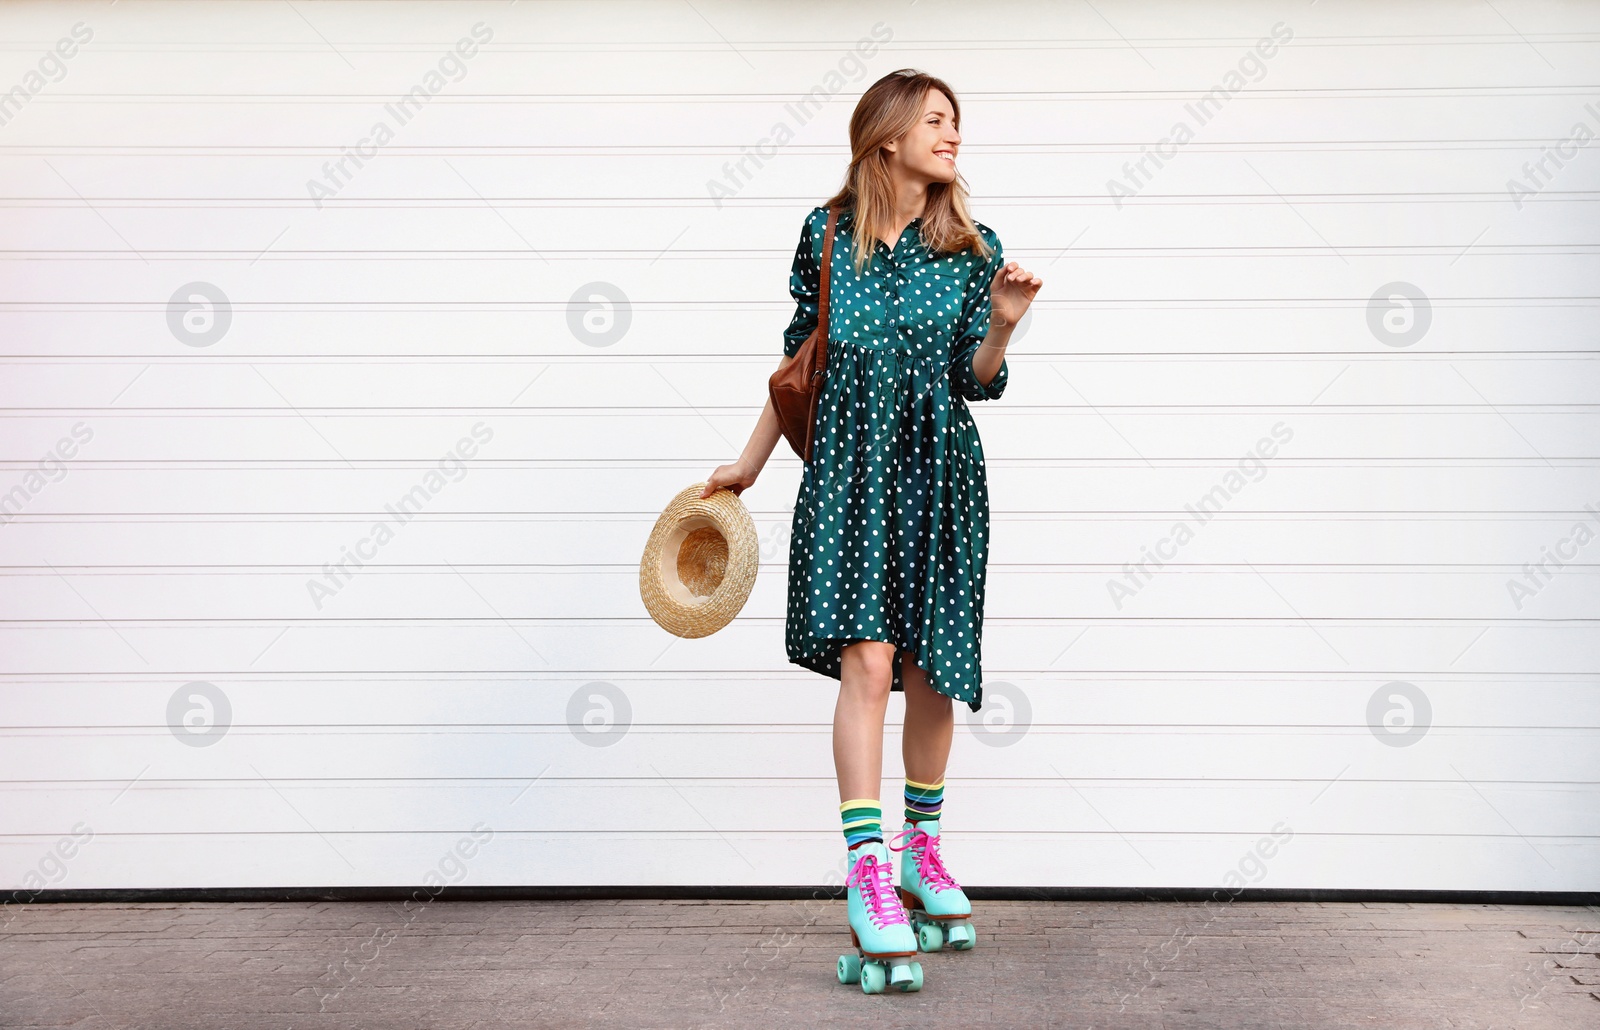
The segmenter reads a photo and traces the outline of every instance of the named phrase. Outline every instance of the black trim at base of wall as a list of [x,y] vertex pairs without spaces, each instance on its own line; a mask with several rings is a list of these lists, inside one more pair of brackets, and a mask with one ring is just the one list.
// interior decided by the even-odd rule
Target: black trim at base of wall
[[[136,903],[362,901],[442,900],[487,901],[632,899],[669,900],[799,900],[844,897],[842,886],[444,886],[428,887],[141,888],[53,889],[0,893],[0,904],[33,903]],[[974,901],[1137,902],[1203,903],[1207,901],[1385,903],[1600,906],[1600,891],[1504,891],[1367,889],[1266,888],[995,887],[964,887]]]

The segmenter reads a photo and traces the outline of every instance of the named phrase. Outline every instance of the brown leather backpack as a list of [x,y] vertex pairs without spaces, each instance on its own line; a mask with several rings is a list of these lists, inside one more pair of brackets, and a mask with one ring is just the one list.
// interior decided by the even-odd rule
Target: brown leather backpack
[[839,208],[835,205],[829,209],[820,270],[820,295],[817,325],[797,350],[792,361],[769,377],[769,395],[783,434],[797,455],[810,462],[818,405],[827,366],[831,257]]

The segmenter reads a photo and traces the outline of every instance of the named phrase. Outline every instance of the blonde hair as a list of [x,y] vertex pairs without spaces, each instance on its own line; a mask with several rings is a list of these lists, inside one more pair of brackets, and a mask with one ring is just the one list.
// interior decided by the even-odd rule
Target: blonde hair
[[[913,68],[902,68],[883,76],[862,93],[849,124],[851,159],[842,189],[822,205],[853,209],[855,222],[852,256],[858,275],[869,263],[873,242],[893,228],[895,191],[885,144],[904,136],[920,119],[929,89],[940,90],[950,101],[955,128],[960,129],[960,103],[945,81]],[[992,252],[967,210],[965,182],[959,172],[952,183],[929,182],[920,229],[921,243],[938,254],[974,249],[985,260]]]

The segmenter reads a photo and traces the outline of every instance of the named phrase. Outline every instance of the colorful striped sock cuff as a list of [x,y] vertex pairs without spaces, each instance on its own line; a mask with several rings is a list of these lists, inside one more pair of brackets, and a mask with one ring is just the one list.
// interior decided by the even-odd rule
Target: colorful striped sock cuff
[[847,846],[852,848],[859,844],[869,841],[882,841],[881,823],[882,819],[882,811],[879,799],[854,799],[843,802],[840,806],[843,832],[847,842]]
[[919,783],[908,778],[905,780],[904,799],[905,820],[913,822],[940,819],[944,789],[944,778],[933,784]]

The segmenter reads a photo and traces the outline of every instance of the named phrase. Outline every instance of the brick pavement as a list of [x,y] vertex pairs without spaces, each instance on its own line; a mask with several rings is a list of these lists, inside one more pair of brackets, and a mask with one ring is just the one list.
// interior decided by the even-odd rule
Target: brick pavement
[[435,901],[405,910],[399,902],[36,904],[8,909],[0,936],[0,1027],[73,1027],[77,1030],[275,1028],[704,1027],[993,1025],[1042,1028],[1355,1027],[1600,1028],[1600,911],[1574,907],[1258,902],[1216,903],[978,901],[974,906],[980,940],[974,951],[923,956],[926,984],[921,994],[868,996],[835,980],[834,961],[848,943],[842,902],[627,900],[539,901]]

